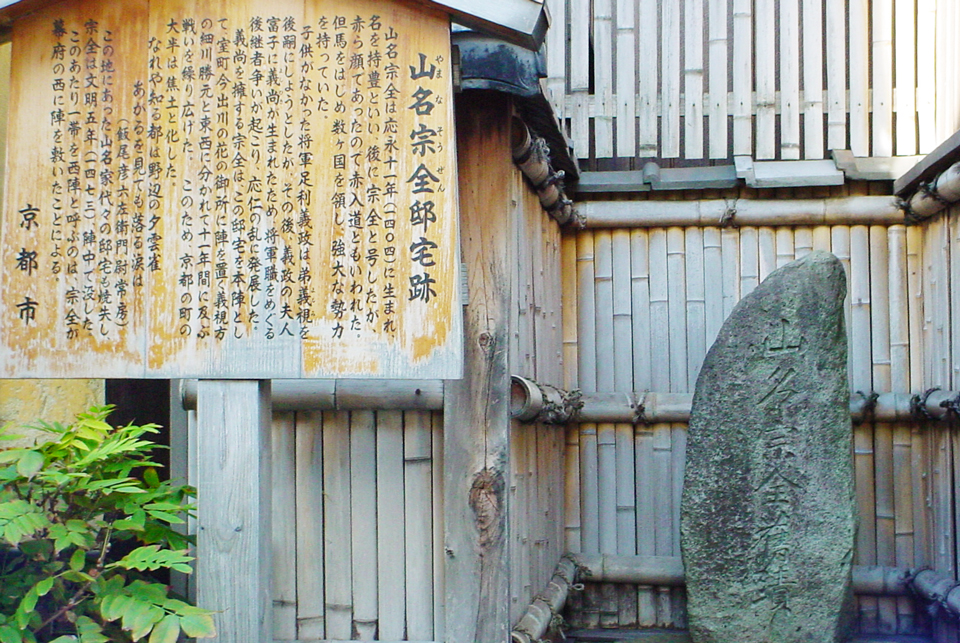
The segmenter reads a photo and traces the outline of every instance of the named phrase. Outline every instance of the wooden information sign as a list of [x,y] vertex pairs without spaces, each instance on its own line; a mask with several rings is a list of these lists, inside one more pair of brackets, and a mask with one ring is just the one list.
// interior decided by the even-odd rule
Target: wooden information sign
[[462,367],[456,177],[448,16],[423,7],[385,0],[65,0],[14,24],[11,105],[2,244],[2,369],[5,377],[124,377],[295,378],[299,377],[458,378]]

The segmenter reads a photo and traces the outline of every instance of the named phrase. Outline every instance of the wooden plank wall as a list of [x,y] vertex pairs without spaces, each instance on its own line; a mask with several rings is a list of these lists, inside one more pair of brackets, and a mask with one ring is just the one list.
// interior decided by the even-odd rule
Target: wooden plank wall
[[278,641],[360,640],[415,641],[443,641],[442,574],[442,456],[442,416],[439,412],[399,411],[312,412],[275,413],[273,424],[273,546],[274,638]]
[[[954,367],[960,365],[960,246],[960,209],[922,226],[712,227],[589,230],[563,237],[564,287],[577,296],[565,301],[564,351],[568,367],[565,385],[589,391],[644,391],[692,392],[705,353],[734,304],[775,268],[818,248],[834,252],[847,268],[850,295],[847,302],[851,390],[909,392],[960,386]],[[567,430],[566,541],[569,550],[596,553],[680,556],[678,521],[686,429],[683,424],[625,425],[583,424]],[[957,495],[952,481],[960,470],[960,445],[954,425],[878,424],[855,426],[857,493],[860,517],[857,563],[871,565],[930,566],[955,575],[960,554]],[[625,597],[626,589],[591,586],[574,601],[579,626],[684,626],[683,592],[642,586]],[[859,598],[859,627],[865,633],[912,633],[928,631],[930,623],[909,599]],[[676,194],[675,198],[801,198],[869,194],[879,190],[863,183],[831,188]],[[937,640],[957,641],[955,627]]]
[[822,159],[833,149],[851,149],[858,157],[926,154],[960,126],[956,32],[960,25],[960,12],[952,0],[681,0],[547,0],[555,25],[548,33],[548,94],[587,169],[640,169],[649,158],[699,163],[745,154],[758,159]]
[[[515,623],[536,595],[544,589],[563,552],[563,471],[564,431],[562,427],[542,425],[524,425],[514,421],[511,428],[510,455],[512,476],[509,488],[510,516],[508,553],[511,566],[510,599],[510,621]],[[509,364],[511,373],[556,386],[563,385],[560,261],[560,228],[541,208],[536,195],[516,172],[514,202],[516,210],[512,239],[516,239],[512,290],[514,294],[510,325],[512,329]]]

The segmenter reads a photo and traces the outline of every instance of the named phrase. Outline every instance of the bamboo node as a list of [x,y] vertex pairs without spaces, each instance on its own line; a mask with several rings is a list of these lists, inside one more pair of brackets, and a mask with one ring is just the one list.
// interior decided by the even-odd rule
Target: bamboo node
[[960,392],[955,398],[942,400],[939,407],[946,409],[946,414],[948,415],[952,413],[955,417],[960,418]]

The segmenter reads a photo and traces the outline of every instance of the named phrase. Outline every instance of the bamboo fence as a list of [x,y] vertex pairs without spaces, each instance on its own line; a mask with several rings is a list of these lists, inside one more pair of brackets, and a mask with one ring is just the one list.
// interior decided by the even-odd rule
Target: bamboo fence
[[[634,390],[692,394],[698,370],[723,321],[735,303],[774,269],[815,249],[830,250],[840,258],[848,275],[847,324],[851,391],[909,393],[937,387],[949,390],[958,384],[953,374],[960,365],[960,299],[952,294],[960,280],[960,208],[954,206],[946,215],[909,228],[896,222],[728,228],[705,225],[629,228],[629,244],[622,229],[587,229],[562,242],[572,250],[565,253],[563,283],[577,285],[576,303],[565,304],[566,318],[564,356],[570,365],[564,384],[586,392],[613,393],[630,381]],[[956,491],[952,482],[960,464],[960,448],[953,420],[919,423],[892,419],[855,424],[855,468],[860,519],[856,564],[932,568],[954,577],[960,545]],[[679,491],[684,464],[685,424],[599,424],[567,429],[567,461],[580,485],[567,484],[567,549],[585,554],[677,556]],[[683,592],[674,587],[632,586],[634,600],[589,587],[581,600],[587,611],[569,613],[575,625],[590,626],[601,620],[621,627],[684,625]],[[858,629],[867,634],[936,634],[938,641],[957,641],[956,625],[935,625],[910,597],[859,596],[857,604]],[[876,188],[856,183],[829,189],[829,197],[875,197]],[[828,195],[808,189],[789,189],[755,195],[763,198],[806,199]],[[606,290],[612,281],[616,299],[621,284],[629,283],[630,298],[611,300]],[[632,342],[628,346],[616,329],[630,328]],[[631,369],[624,367],[623,353],[633,354]],[[702,193],[674,197],[706,198]],[[625,463],[632,459],[633,468],[625,474]]]
[[741,154],[760,159],[823,159],[833,149],[849,149],[857,156],[909,156],[927,153],[958,128],[957,40],[960,12],[950,0],[918,0],[914,1],[751,0],[547,0],[556,27],[547,32],[547,95],[589,169],[641,169],[641,159],[728,159]]

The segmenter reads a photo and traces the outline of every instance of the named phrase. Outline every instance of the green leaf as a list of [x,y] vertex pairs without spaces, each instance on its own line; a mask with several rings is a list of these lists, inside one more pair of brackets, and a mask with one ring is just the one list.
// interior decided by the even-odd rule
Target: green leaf
[[180,619],[180,625],[183,631],[188,637],[199,638],[211,638],[216,636],[216,631],[211,613],[203,614],[190,615]]
[[176,643],[180,632],[180,620],[175,614],[168,614],[154,627],[149,638],[148,643]]
[[154,570],[161,568],[169,568],[182,571],[191,569],[188,564],[194,558],[187,555],[185,551],[175,551],[160,549],[160,545],[150,545],[135,549],[118,561],[109,567],[120,567],[128,569],[135,569],[139,571]]
[[125,613],[129,611],[137,601],[126,595],[122,594],[109,594],[103,598],[100,607],[100,612],[105,621],[110,622],[122,617]]
[[45,596],[52,589],[55,579],[54,577],[50,577],[37,583],[35,586],[38,596]]
[[[156,623],[160,622],[164,616],[164,611],[153,605],[145,604],[141,603],[144,607],[135,611],[129,623],[129,628],[131,631],[131,636],[135,642],[150,633]],[[124,627],[126,628],[127,619],[124,617]]]
[[78,549],[72,553],[69,563],[70,568],[74,571],[81,571],[84,567],[86,550]]
[[17,470],[20,475],[30,478],[34,476],[43,466],[45,461],[44,456],[39,451],[27,450],[22,454],[17,463]]
[[0,643],[22,643],[22,638],[19,632],[13,627],[9,625],[0,626]]
[[109,643],[109,638],[103,634],[101,625],[90,618],[86,616],[79,616],[76,623],[77,630],[80,636],[79,643]]

